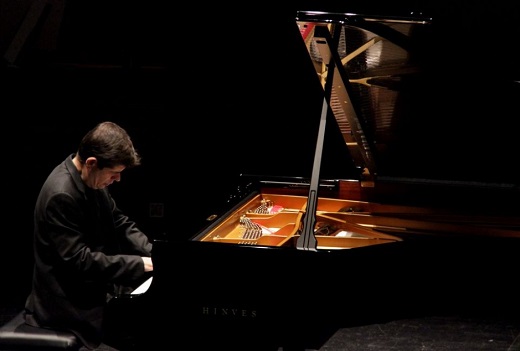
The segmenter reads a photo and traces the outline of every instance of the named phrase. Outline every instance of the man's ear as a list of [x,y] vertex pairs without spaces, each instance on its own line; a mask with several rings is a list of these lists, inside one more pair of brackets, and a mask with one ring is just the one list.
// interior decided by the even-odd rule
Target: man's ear
[[85,165],[90,168],[97,165],[97,159],[94,157],[88,157],[85,162]]

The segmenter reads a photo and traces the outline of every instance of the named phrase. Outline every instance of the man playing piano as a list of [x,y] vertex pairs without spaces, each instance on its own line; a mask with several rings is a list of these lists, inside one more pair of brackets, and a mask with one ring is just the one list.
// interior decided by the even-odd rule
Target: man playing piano
[[76,334],[84,345],[82,349],[94,349],[103,344],[102,326],[106,304],[112,294],[123,291],[118,289],[131,289],[143,282],[153,269],[151,254],[152,245],[148,238],[116,205],[108,190],[108,186],[116,181],[120,181],[123,170],[140,165],[140,159],[127,132],[117,124],[110,122],[101,122],[83,137],[75,154],[71,154],[52,171],[41,188],[34,210],[34,266],[32,288],[25,305],[25,319],[27,324],[35,326],[69,330]]

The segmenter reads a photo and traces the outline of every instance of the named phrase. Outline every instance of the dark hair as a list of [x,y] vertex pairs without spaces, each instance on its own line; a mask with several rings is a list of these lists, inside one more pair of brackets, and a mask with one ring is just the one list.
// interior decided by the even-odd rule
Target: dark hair
[[115,123],[107,121],[98,124],[83,137],[78,148],[77,154],[82,164],[88,157],[95,157],[98,163],[98,167],[102,169],[106,167],[111,168],[122,165],[126,168],[130,168],[140,165],[141,160],[139,155],[134,148],[131,138],[125,130]]

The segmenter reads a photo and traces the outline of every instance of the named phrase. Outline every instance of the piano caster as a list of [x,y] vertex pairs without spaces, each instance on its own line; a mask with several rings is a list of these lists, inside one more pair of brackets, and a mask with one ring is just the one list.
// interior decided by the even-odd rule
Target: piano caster
[[12,351],[16,350],[31,351],[43,350],[48,351],[61,350],[74,351],[78,351],[82,345],[74,334],[68,332],[42,328],[33,327],[26,324],[23,315],[23,311],[15,316],[7,323],[0,328],[0,351]]

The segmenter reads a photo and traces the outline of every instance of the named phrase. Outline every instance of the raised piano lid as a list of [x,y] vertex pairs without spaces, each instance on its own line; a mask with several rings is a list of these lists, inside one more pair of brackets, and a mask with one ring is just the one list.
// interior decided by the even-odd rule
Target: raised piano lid
[[425,68],[425,52],[424,45],[429,41],[427,37],[431,24],[430,18],[393,17],[373,17],[355,14],[346,14],[300,11],[297,17],[297,22],[313,65],[324,88],[327,101],[333,115],[356,167],[362,170],[361,175],[366,178],[373,178],[377,175],[376,156],[387,149],[388,139],[392,137],[399,122],[398,117],[402,118],[399,104],[409,104],[398,100],[402,96],[422,90],[420,85]]
[[[297,22],[313,65],[330,101],[332,111],[351,156],[362,175],[381,180],[394,179],[459,184],[501,188],[518,189],[518,172],[508,167],[516,157],[517,150],[514,123],[517,110],[514,103],[520,92],[519,85],[513,71],[497,76],[490,67],[500,62],[500,56],[495,63],[483,61],[483,43],[473,44],[473,38],[460,38],[442,22],[423,15],[393,16],[372,16],[353,13],[339,13],[298,11]],[[325,86],[325,81],[332,74],[334,79],[329,90]],[[486,28],[490,24],[482,23],[480,27]]]

